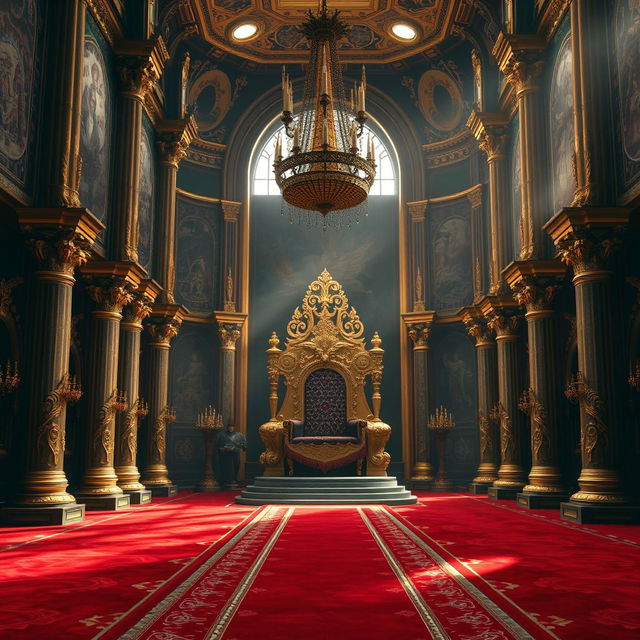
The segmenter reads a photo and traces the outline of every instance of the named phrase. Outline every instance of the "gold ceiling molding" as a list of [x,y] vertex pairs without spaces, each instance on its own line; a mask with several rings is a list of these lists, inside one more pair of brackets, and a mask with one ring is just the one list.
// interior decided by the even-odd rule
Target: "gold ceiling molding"
[[538,24],[538,35],[542,37],[546,42],[550,41],[554,36],[559,26],[567,12],[571,4],[571,0],[548,0],[540,13]]
[[85,0],[86,5],[102,32],[105,38],[112,47],[116,41],[123,38],[123,32],[121,24],[122,14],[122,9],[121,2],[114,0]]
[[190,145],[187,150],[186,161],[190,162],[197,165],[220,170],[223,166],[225,156],[227,149],[227,145],[205,141],[200,138],[196,138]]
[[[342,18],[352,27],[350,32],[340,43],[340,57],[345,62],[387,63],[411,56],[436,46],[450,33],[461,0],[328,0],[329,10],[340,10]],[[317,0],[304,0],[297,2],[290,0],[190,0],[202,37],[219,49],[259,63],[306,63],[309,54],[306,40],[296,29],[309,10],[317,10]],[[234,41],[231,36],[232,29],[244,22],[253,22],[258,28],[257,35],[244,41]],[[402,41],[391,34],[391,26],[400,21],[413,27],[419,35],[411,41]]]
[[435,168],[452,164],[462,161],[469,157],[476,148],[474,137],[468,129],[463,129],[455,135],[450,138],[432,143],[426,144],[422,147],[429,168]]

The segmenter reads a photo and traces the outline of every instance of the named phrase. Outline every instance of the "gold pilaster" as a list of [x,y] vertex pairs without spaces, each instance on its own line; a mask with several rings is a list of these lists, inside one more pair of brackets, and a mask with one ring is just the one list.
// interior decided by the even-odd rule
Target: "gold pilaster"
[[155,259],[155,273],[162,288],[159,299],[163,304],[174,304],[175,270],[175,209],[177,170],[180,162],[186,155],[186,151],[190,143],[198,135],[195,120],[192,115],[180,120],[165,120],[157,123],[156,127],[160,157],[159,186],[160,210],[157,243],[154,253]]
[[505,293],[505,286],[501,275],[502,269],[506,266],[508,251],[508,232],[509,226],[508,219],[510,212],[506,155],[506,148],[509,137],[509,123],[504,114],[496,113],[474,112],[470,115],[467,125],[479,143],[480,149],[486,153],[489,172],[490,240],[491,238],[491,257],[489,267],[490,280],[489,289],[489,294]]

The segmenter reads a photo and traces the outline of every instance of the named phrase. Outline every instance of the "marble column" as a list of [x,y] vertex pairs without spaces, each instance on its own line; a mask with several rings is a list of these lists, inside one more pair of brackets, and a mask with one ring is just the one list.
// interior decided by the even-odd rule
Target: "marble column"
[[427,427],[430,405],[430,356],[429,339],[435,313],[431,312],[425,312],[418,314],[407,314],[404,319],[412,345],[413,367],[413,423],[412,446],[412,464],[411,483],[414,488],[430,488],[434,481],[433,467],[430,461],[429,435]]
[[123,318],[120,324],[120,340],[118,364],[118,388],[127,399],[128,407],[116,416],[116,431],[114,456],[115,470],[118,480],[118,486],[129,495],[132,504],[144,504],[151,501],[151,493],[139,481],[140,475],[137,465],[137,448],[139,419],[145,416],[148,410],[139,392],[142,321],[151,314],[151,306],[159,291],[158,284],[151,280],[144,280],[135,292],[133,301],[123,309]]
[[545,129],[545,119],[543,109],[543,96],[539,86],[543,66],[542,55],[545,43],[534,35],[506,34],[501,32],[493,49],[493,53],[506,80],[513,85],[515,93],[520,121],[520,152],[522,197],[519,236],[520,240],[519,261],[543,257],[548,240],[542,226],[548,217],[548,203],[546,187],[546,169],[548,156],[545,137],[539,133]]
[[25,358],[22,365],[23,425],[25,432],[22,469],[24,474],[18,481],[17,493],[10,506],[5,509],[3,515],[6,521],[17,524],[65,524],[84,519],[84,508],[66,490],[68,483],[63,467],[65,440],[66,404],[80,399],[81,391],[69,375],[69,357],[71,338],[72,293],[75,269],[88,260],[92,243],[104,226],[84,209],[27,209],[19,211],[18,220],[37,261],[30,292],[25,341]]
[[155,265],[154,273],[162,288],[158,301],[167,304],[174,304],[175,270],[175,207],[177,174],[180,161],[186,156],[186,151],[190,143],[198,134],[194,118],[190,116],[182,120],[168,120],[162,121],[156,125],[160,163],[158,187],[160,204],[158,232],[156,236],[156,245],[154,249]]
[[143,270],[136,263],[94,262],[86,265],[82,271],[88,282],[86,290],[96,306],[91,313],[91,333],[88,358],[87,395],[87,437],[84,478],[78,493],[78,500],[84,503],[89,510],[116,510],[130,506],[130,499],[117,484],[118,479],[114,467],[115,421],[116,413],[124,411],[128,405],[128,400],[117,386],[119,339],[123,307],[132,301],[133,293],[144,276]]
[[489,293],[494,294],[507,292],[502,276],[502,271],[507,264],[509,240],[509,219],[511,210],[510,199],[510,177],[508,173],[508,163],[506,157],[506,149],[509,138],[509,122],[502,113],[490,113],[472,112],[467,124],[479,143],[480,148],[486,153],[489,172],[489,205],[491,249]]
[[477,385],[477,409],[479,436],[479,465],[474,478],[470,486],[470,491],[475,494],[483,494],[488,492],[488,488],[498,479],[499,455],[499,440],[497,430],[494,422],[491,418],[491,414],[498,401],[498,388],[496,343],[492,332],[488,329],[486,321],[475,307],[464,307],[460,314],[469,334],[474,338],[476,350]]
[[575,288],[578,359],[578,372],[565,391],[568,398],[580,404],[582,467],[578,481],[579,491],[572,495],[569,502],[561,503],[561,514],[564,519],[582,522],[630,522],[640,520],[640,508],[630,506],[630,497],[625,490],[622,473],[624,421],[624,396],[626,373],[617,345],[623,329],[620,325],[610,259],[620,241],[620,235],[629,222],[629,210],[617,208],[594,208],[566,208],[547,223],[546,228],[558,248],[561,259],[573,268],[573,283]]
[[529,387],[521,396],[520,408],[530,416],[532,466],[529,474],[528,483],[517,497],[517,505],[526,508],[557,508],[569,495],[562,481],[559,446],[561,413],[560,408],[561,395],[555,313],[553,307],[553,299],[566,274],[566,267],[556,261],[520,261],[510,264],[505,273],[506,279],[513,291],[516,301],[525,307],[528,337]]
[[169,387],[169,354],[171,341],[177,334],[187,311],[180,305],[155,304],[146,326],[151,337],[146,346],[146,396],[149,407],[145,445],[145,463],[142,480],[146,488],[152,491],[153,496],[174,496],[177,492],[177,486],[171,482],[166,464],[167,425],[175,420],[175,414],[169,403],[168,393]]
[[523,388],[522,369],[518,329],[518,306],[509,298],[492,297],[483,299],[481,309],[487,320],[487,326],[496,333],[498,376],[498,401],[490,416],[499,423],[501,461],[498,471],[498,478],[488,490],[489,497],[495,499],[515,499],[517,494],[524,487],[526,479],[526,471],[524,467],[524,417],[518,406],[520,394]]
[[168,54],[161,37],[153,40],[139,41],[124,40],[119,42],[116,50],[117,58],[117,69],[120,80],[120,94],[115,167],[114,210],[115,210],[113,240],[114,254],[118,260],[138,261],[138,219],[140,156],[144,99],[162,74],[165,63],[168,59]]

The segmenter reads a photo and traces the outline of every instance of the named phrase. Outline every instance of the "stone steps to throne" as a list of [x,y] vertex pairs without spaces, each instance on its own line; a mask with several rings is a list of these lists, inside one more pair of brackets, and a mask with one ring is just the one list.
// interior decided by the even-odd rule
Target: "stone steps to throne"
[[238,504],[258,505],[273,504],[317,504],[336,505],[369,504],[404,505],[416,503],[417,497],[413,495],[403,486],[398,484],[396,477],[381,477],[256,477],[253,485],[248,486],[235,500]]

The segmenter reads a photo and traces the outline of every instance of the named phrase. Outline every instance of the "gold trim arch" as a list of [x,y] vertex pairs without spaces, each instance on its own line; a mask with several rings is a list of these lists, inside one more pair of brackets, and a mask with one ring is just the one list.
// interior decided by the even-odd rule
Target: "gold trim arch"
[[[280,341],[274,331],[269,341],[267,370],[270,386],[270,420],[259,428],[259,433],[266,450],[259,456],[266,476],[284,476],[285,448],[304,447],[304,455],[322,461],[335,461],[342,458],[348,459],[356,450],[364,448],[363,456],[366,460],[366,476],[385,476],[390,460],[389,454],[384,450],[392,429],[379,418],[381,400],[380,387],[382,378],[384,350],[380,347],[382,342],[377,332],[372,336],[370,350],[365,347],[364,327],[355,309],[351,306],[339,282],[325,269],[308,287],[301,305],[296,308],[287,326],[287,337],[285,349],[277,348]],[[290,435],[285,425],[288,420],[304,420],[304,388],[308,375],[320,368],[333,369],[343,376],[347,393],[347,420],[365,420],[366,426],[360,431],[358,444],[315,444],[294,445],[289,442]],[[286,395],[279,409],[278,382],[281,375],[286,380]],[[368,376],[373,388],[370,407],[363,389]]]

